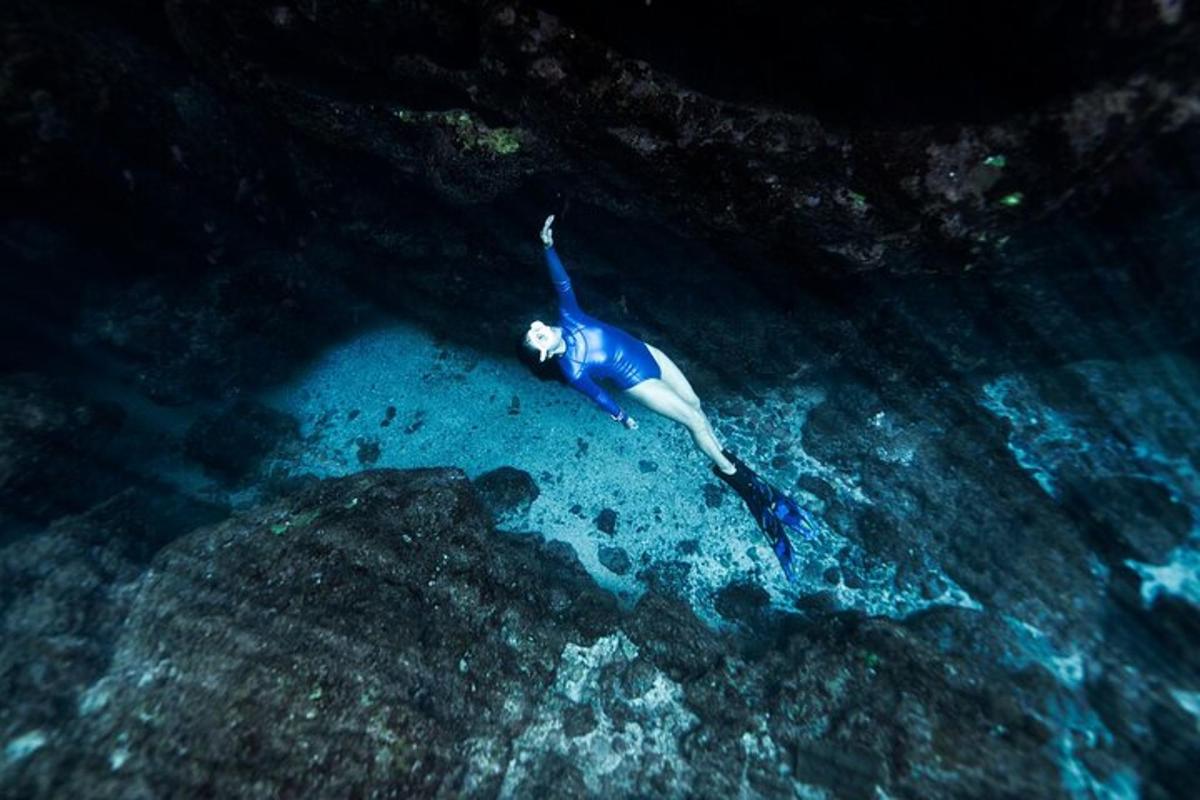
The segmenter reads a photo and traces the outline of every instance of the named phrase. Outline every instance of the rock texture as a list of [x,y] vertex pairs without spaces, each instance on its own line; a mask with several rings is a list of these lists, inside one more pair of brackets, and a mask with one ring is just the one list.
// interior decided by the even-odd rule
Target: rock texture
[[91,465],[107,456],[109,446],[123,425],[125,413],[118,405],[94,400],[44,377],[29,372],[0,377],[0,514],[9,519],[43,524],[66,512],[79,512],[118,491],[130,480],[120,469],[94,470]]
[[509,520],[521,520],[541,492],[530,474],[514,467],[504,466],[490,471],[476,478],[474,484],[485,506],[499,523]]
[[[1079,212],[1118,206],[1160,188],[1155,168],[1194,154],[1200,101],[1195,10],[1174,2],[999,3],[978,14],[950,4],[870,3],[827,9],[747,3],[624,2],[600,12],[557,1],[327,4],[248,1],[170,0],[164,3],[127,3],[105,12],[68,4],[15,3],[6,28],[11,73],[0,99],[7,114],[5,182],[56,196],[55,180],[77,169],[125,208],[165,199],[155,216],[179,218],[222,197],[269,228],[292,228],[311,212],[372,219],[378,198],[344,196],[365,169],[452,207],[525,197],[545,205],[575,197],[629,219],[650,217],[692,234],[787,257],[806,271],[955,271],[1003,263],[1009,236],[1069,205]],[[218,261],[236,239],[215,215],[189,233]],[[403,236],[380,229],[363,238],[395,253]],[[336,170],[321,162],[331,154],[346,163]]]
[[[678,601],[652,591],[628,612],[592,583],[570,553],[532,536],[496,533],[465,476],[454,470],[378,471],[322,482],[309,490],[188,535],[164,549],[135,581],[119,560],[96,575],[89,617],[70,623],[97,651],[57,653],[65,677],[53,684],[13,682],[47,657],[31,643],[54,641],[54,617],[30,611],[40,603],[77,603],[75,581],[6,580],[5,681],[3,785],[12,796],[327,795],[354,797],[624,796],[781,797],[823,789],[835,796],[1059,796],[1063,779],[1052,747],[1054,684],[1037,666],[1012,670],[987,657],[987,616],[961,610],[950,626],[824,616],[780,618],[754,654],[705,627]],[[8,573],[36,555],[28,545],[3,552]],[[753,591],[730,591],[730,604],[756,608]],[[70,540],[67,526],[38,538],[46,547]],[[44,628],[15,643],[10,632],[32,620]],[[963,648],[961,634],[976,630],[975,645]]]

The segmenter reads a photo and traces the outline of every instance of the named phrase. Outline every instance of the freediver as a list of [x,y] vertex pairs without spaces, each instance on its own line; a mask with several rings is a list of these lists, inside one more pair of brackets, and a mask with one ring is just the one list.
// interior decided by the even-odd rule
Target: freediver
[[559,300],[559,318],[557,326],[534,320],[524,338],[525,347],[538,354],[539,364],[555,357],[568,384],[585,395],[627,429],[637,429],[637,422],[596,381],[607,378],[645,407],[687,427],[698,449],[712,461],[712,471],[738,493],[754,516],[756,522],[765,533],[789,581],[794,581],[793,552],[787,533],[788,528],[812,539],[818,530],[814,518],[791,499],[756,474],[733,454],[722,448],[693,388],[674,362],[660,350],[621,329],[591,317],[580,310],[564,266],[554,248],[552,228],[554,215],[548,216],[540,233],[549,273]]

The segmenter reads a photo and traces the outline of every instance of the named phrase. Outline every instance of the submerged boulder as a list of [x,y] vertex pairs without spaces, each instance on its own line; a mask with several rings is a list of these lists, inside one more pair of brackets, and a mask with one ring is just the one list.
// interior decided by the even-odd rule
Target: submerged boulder
[[625,548],[600,545],[597,550],[599,562],[612,573],[619,575],[626,575],[632,567],[632,562]]
[[161,553],[141,582],[107,674],[90,691],[107,699],[80,720],[75,747],[43,747],[23,761],[18,786],[83,790],[92,797],[123,797],[134,791],[248,797],[291,792],[349,796],[382,790],[386,796],[496,794],[513,741],[554,679],[560,655],[572,641],[586,645],[612,627],[614,603],[581,572],[546,554],[534,538],[496,535],[463,473],[454,470],[369,473],[323,484],[290,502],[264,507],[183,538]]
[[530,474],[522,470],[508,466],[503,466],[480,475],[474,482],[475,488],[486,507],[497,521],[523,517],[540,494],[540,489]]
[[[1058,769],[1039,710],[1049,703],[1054,683],[1009,672],[995,660],[932,645],[928,634],[891,622],[817,613],[763,618],[755,652],[744,652],[739,640],[707,628],[684,602],[659,586],[626,611],[588,576],[570,548],[547,545],[536,535],[497,533],[471,482],[458,469],[375,470],[325,481],[178,539],[160,552],[139,579],[124,566],[88,568],[86,585],[69,578],[19,582],[4,597],[8,630],[40,604],[90,602],[91,616],[71,623],[92,645],[64,659],[80,668],[57,687],[14,680],[32,653],[5,647],[4,676],[26,699],[5,710],[6,752],[0,779],[13,796],[196,796],[494,797],[498,796],[787,797],[824,790],[843,796],[907,795],[937,798],[992,795],[1057,796]],[[730,600],[751,610],[765,605],[763,593],[746,587]],[[50,575],[76,557],[58,563],[50,550],[42,558]],[[25,712],[69,708],[66,714]]]

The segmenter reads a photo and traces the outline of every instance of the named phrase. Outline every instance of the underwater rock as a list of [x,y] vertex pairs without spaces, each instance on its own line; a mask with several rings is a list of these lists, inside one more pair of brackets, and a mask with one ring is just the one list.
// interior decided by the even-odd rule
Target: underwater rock
[[868,552],[903,565],[910,561],[908,552],[912,547],[912,543],[904,538],[900,527],[890,515],[878,509],[868,508],[858,515],[857,520],[858,526],[857,531],[862,547]]
[[[996,655],[964,649],[946,636],[978,625],[980,613],[930,614],[922,627],[810,609],[803,617],[774,618],[747,654],[742,643],[707,628],[680,597],[651,589],[627,612],[593,582],[570,550],[534,535],[497,533],[471,482],[458,470],[377,470],[328,481],[196,531],[166,546],[140,576],[117,552],[79,544],[67,526],[0,552],[6,630],[0,671],[22,698],[5,709],[16,725],[0,775],[8,792],[20,797],[214,794],[234,798],[286,793],[334,795],[561,796],[567,781],[578,796],[793,796],[820,789],[857,797],[871,784],[893,796],[1057,796],[1062,777],[1035,710],[1046,707],[1056,684],[1008,672]],[[761,587],[732,587],[726,597],[751,615],[767,605]],[[1163,769],[1182,770],[1182,761],[1164,757]]]
[[1149,686],[1139,671],[1126,665],[1106,664],[1089,677],[1086,688],[1091,703],[1106,725],[1125,746],[1144,751],[1151,747],[1151,736],[1150,717],[1159,711],[1153,695],[1153,687]]
[[[136,5],[45,14],[34,0],[17,0],[19,25],[8,46],[22,66],[0,90],[13,164],[3,171],[21,190],[36,188],[50,208],[83,179],[113,205],[158,219],[195,240],[206,260],[220,261],[236,245],[195,224],[196,209],[222,206],[276,231],[338,208],[361,174],[374,174],[443,205],[463,206],[571,185],[574,196],[628,219],[652,219],[700,236],[800,259],[808,270],[960,271],[978,264],[1002,267],[1006,237],[1071,202],[1087,212],[1104,203],[1118,208],[1155,180],[1143,160],[1194,149],[1196,131],[1196,26],[1111,0],[1081,9],[1057,2],[1032,17],[1022,5],[974,16],[951,5],[913,15],[904,7],[822,9],[754,2],[733,12],[723,4],[641,3],[600,11],[582,5],[515,0],[492,9],[454,1],[430,10],[416,3],[362,4],[317,10],[208,0],[172,0],[151,26]],[[413,252],[412,238],[369,223],[365,240],[398,256]],[[787,280],[791,271],[754,256],[744,267]],[[828,81],[779,81],[776,76],[821,73]],[[1171,142],[1160,154],[1140,145],[1149,137]]]
[[569,738],[577,738],[585,735],[596,729],[597,722],[596,715],[590,705],[569,706],[563,713],[562,730],[564,735]]
[[1146,609],[1142,619],[1143,628],[1153,637],[1158,646],[1142,654],[1142,658],[1171,666],[1164,671],[1167,677],[1178,671],[1177,681],[1190,685],[1192,691],[1200,691],[1200,609],[1193,603],[1181,597],[1163,593]]
[[414,420],[404,428],[405,434],[413,434],[420,430],[424,426],[426,419],[424,410],[418,410]]
[[[922,401],[920,385],[882,381],[873,388],[848,383],[808,413],[802,435],[807,453],[858,477],[863,494],[878,501],[853,511],[853,525],[842,527],[862,547],[864,563],[843,565],[845,585],[858,589],[869,565],[880,562],[895,564],[899,573],[920,582],[933,576],[927,565],[934,564],[977,602],[1008,608],[1021,604],[1023,617],[1036,626],[1065,633],[1096,625],[1103,612],[1103,580],[1091,570],[1091,551],[1070,516],[1032,480],[1007,446],[1006,433],[966,397],[960,401],[946,395],[937,407]],[[1002,568],[1013,562],[1019,552],[1020,569]]]
[[[1103,3],[1088,14],[1097,30],[1121,30],[1120,36],[1073,37],[1079,17],[1060,5],[1037,19],[991,24],[944,9],[913,24],[899,11],[886,26],[856,7],[829,13],[771,10],[761,3],[735,14],[715,4],[615,9],[601,15],[576,6],[551,9],[520,1],[481,13],[456,6],[433,22],[407,6],[303,16],[284,29],[253,24],[242,8],[200,0],[178,0],[170,5],[171,31],[200,73],[269,111],[306,137],[374,159],[396,174],[417,179],[447,202],[474,203],[517,191],[531,174],[571,180],[577,192],[622,215],[666,207],[672,220],[703,236],[738,238],[775,252],[801,253],[813,268],[893,269],[920,250],[921,268],[961,269],[962,260],[998,259],[996,242],[1030,216],[1044,213],[1093,172],[1096,195],[1105,194],[1104,165],[1129,150],[1121,131],[1151,124],[1165,136],[1196,117],[1193,111],[1159,121],[1151,110],[1169,103],[1190,110],[1197,75],[1168,56],[1194,50],[1194,30],[1147,20],[1117,4]],[[732,42],[738,73],[767,61],[767,75],[813,72],[833,60],[839,85],[872,111],[861,127],[842,118],[847,106],[803,82],[757,81],[788,96],[772,97],[712,76],[710,51],[725,52]],[[313,38],[322,42],[320,71],[405,90],[391,103],[371,103],[295,77],[302,73],[272,44],[279,38],[297,48]],[[918,75],[897,74],[900,54],[872,61],[909,36],[944,59],[945,68]],[[430,31],[399,57],[383,57],[389,31]],[[962,77],[962,49],[943,46],[948,39],[977,41],[969,79]],[[1132,41],[1148,48],[1135,64],[1105,59]],[[1011,51],[1026,53],[1027,81],[1013,81]],[[655,38],[692,41],[695,49],[654,47]],[[614,173],[635,190],[615,193],[604,180]],[[894,26],[905,34],[879,35],[865,48],[863,38]],[[937,102],[928,99],[933,84],[945,84]],[[860,54],[853,64],[840,56],[849,48]],[[763,47],[763,37],[779,36],[778,45]]]
[[[144,554],[145,544],[127,536],[129,531],[112,529],[122,515],[109,503],[87,514],[59,519],[44,530],[8,541],[0,549],[0,683],[6,688],[0,711],[6,736],[4,757],[0,762],[0,794],[13,797],[49,797],[57,791],[53,770],[15,781],[14,771],[22,768],[13,756],[26,760],[39,757],[73,739],[80,717],[108,701],[104,685],[97,682],[110,664],[114,644],[134,597],[134,586],[143,569],[137,562]],[[49,745],[32,749],[12,746],[23,738],[27,743]]]
[[852,567],[843,566],[842,573],[842,583],[846,588],[854,590],[861,590],[864,586],[864,580],[860,573],[856,568]]
[[1078,516],[1081,525],[1101,556],[1111,563],[1118,563],[1128,558],[1153,564],[1166,564],[1172,549],[1187,539],[1192,527],[1192,516],[1188,507],[1174,500],[1168,488],[1156,482],[1134,477],[1093,478],[1082,476],[1067,476],[1063,479],[1062,504]]
[[393,405],[388,405],[385,411],[383,418],[379,423],[380,427],[389,427],[397,416],[397,408]]
[[649,566],[637,572],[637,578],[646,584],[650,589],[672,594],[681,594],[686,584],[688,576],[694,564],[689,560],[669,559],[653,561]]
[[599,513],[595,519],[595,526],[602,532],[610,536],[615,535],[618,517],[617,513],[614,509],[608,508],[603,508]]
[[719,614],[726,620],[738,622],[749,623],[759,620],[770,601],[770,595],[758,584],[736,581],[721,588],[716,594],[714,605]]
[[0,521],[10,518],[35,524],[82,511],[126,487],[136,479],[119,467],[113,467],[109,453],[124,424],[125,412],[117,405],[90,399],[46,378],[31,374],[17,374],[0,377]]
[[816,743],[795,748],[793,769],[798,778],[806,783],[827,787],[838,797],[852,798],[856,800],[869,800],[876,796],[874,791],[884,773],[884,762],[879,756],[870,750],[847,743],[832,744]]
[[484,504],[496,519],[503,519],[523,516],[540,494],[539,488],[530,474],[522,470],[508,466],[503,466],[478,476],[473,482],[476,490]]
[[796,481],[796,488],[801,491],[809,493],[823,502],[827,503],[833,500],[836,496],[836,492],[829,483],[815,476],[806,474],[801,474]]
[[76,539],[107,548],[114,548],[134,564],[146,564],[164,545],[200,526],[214,524],[228,517],[231,511],[228,506],[189,495],[172,486],[144,482],[127,488],[76,516],[54,522],[51,527],[70,522],[72,534]]
[[[330,264],[314,270],[279,247],[262,247],[253,242],[253,235],[243,231],[252,240],[243,243],[248,251],[231,263],[218,262],[183,281],[165,266],[159,274],[142,278],[130,287],[117,280],[97,286],[94,300],[82,312],[76,344],[120,356],[129,378],[147,396],[160,405],[183,406],[199,401],[223,402],[253,387],[261,387],[285,378],[303,360],[325,343],[327,336],[343,329],[354,319],[355,300],[336,280]],[[159,244],[167,253],[200,245]],[[228,223],[233,231],[247,225],[243,219]]]
[[[195,533],[161,553],[135,593],[125,632],[115,646],[112,671],[100,681],[106,701],[79,720],[81,737],[66,747],[41,748],[4,775],[8,785],[24,795],[54,774],[57,786],[88,785],[89,797],[124,797],[140,785],[170,794],[214,791],[222,796],[248,797],[302,783],[312,791],[345,795],[376,785],[412,793],[466,792],[474,797],[495,794],[523,714],[548,686],[561,652],[572,642],[588,642],[612,626],[614,601],[530,538],[493,535],[486,515],[462,472],[429,470],[410,473],[373,473],[320,485],[315,491]],[[241,768],[211,771],[199,765],[227,761],[234,752]],[[320,778],[309,768],[316,757],[325,767]]]
[[1190,767],[1200,756],[1200,731],[1195,722],[1195,684],[1191,691],[1148,680],[1137,670],[1127,665],[1109,662],[1099,666],[1090,677],[1086,688],[1089,699],[1107,728],[1114,733],[1113,749],[1124,759],[1136,762],[1138,774],[1148,776],[1148,790],[1144,796],[1169,797],[1188,797],[1194,788],[1194,774]]
[[366,466],[371,466],[378,462],[381,455],[381,445],[378,439],[368,439],[360,436],[356,441],[356,458],[359,464]]
[[686,603],[674,596],[651,589],[638,600],[632,617],[623,627],[631,639],[654,664],[676,680],[686,680],[706,673],[720,659],[722,647],[720,639],[709,630]]
[[250,477],[266,458],[299,440],[299,425],[294,417],[270,408],[256,401],[240,399],[219,411],[202,415],[188,428],[184,441],[184,453],[198,463],[211,475],[228,484],[234,484]]
[[601,545],[598,549],[598,560],[605,568],[617,575],[626,575],[632,567],[632,562],[624,548]]
[[936,575],[929,575],[923,577],[920,582],[920,593],[923,599],[932,600],[938,598],[946,591],[947,587],[946,582]]

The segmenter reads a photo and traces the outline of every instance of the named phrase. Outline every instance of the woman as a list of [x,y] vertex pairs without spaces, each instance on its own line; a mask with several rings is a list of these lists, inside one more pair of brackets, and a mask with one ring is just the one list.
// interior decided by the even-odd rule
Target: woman
[[686,426],[696,445],[713,463],[713,471],[740,494],[771,542],[789,580],[795,580],[791,567],[792,549],[783,526],[792,527],[810,538],[816,531],[814,520],[791,500],[755,474],[720,445],[699,400],[685,376],[666,354],[623,330],[590,317],[579,309],[568,275],[552,245],[553,214],[547,218],[541,232],[549,273],[559,298],[559,325],[553,326],[534,320],[525,337],[525,346],[538,353],[540,362],[559,357],[559,366],[569,385],[587,396],[627,429],[637,429],[637,422],[595,381],[606,378],[614,381],[629,396],[651,410]]

